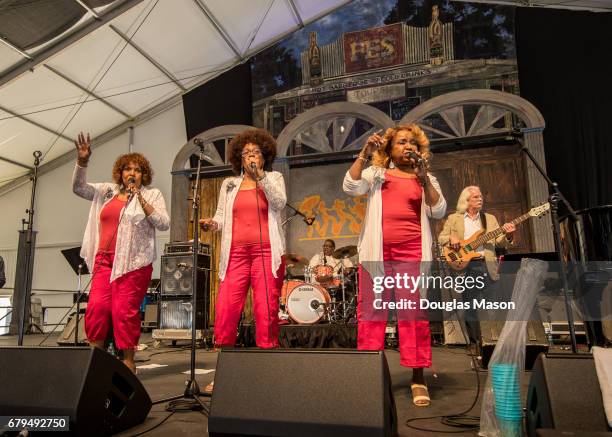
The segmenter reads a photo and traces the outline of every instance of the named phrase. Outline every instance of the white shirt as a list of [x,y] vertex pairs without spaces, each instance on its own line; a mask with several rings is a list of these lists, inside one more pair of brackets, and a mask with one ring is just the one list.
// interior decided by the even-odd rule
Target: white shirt
[[[342,260],[334,258],[333,256],[325,256],[324,257],[323,253],[319,253],[314,255],[311,259],[309,263],[309,267],[314,267],[318,265],[323,265],[325,264],[334,267],[334,273],[338,273],[343,265],[346,268],[354,267],[353,266],[352,262],[347,258],[342,259]],[[323,259],[325,257],[325,263]]]
[[[264,192],[268,203],[268,222],[271,253],[272,270],[274,277],[277,277],[277,271],[281,264],[281,258],[285,250],[285,243],[282,225],[281,214],[286,204],[286,191],[283,175],[279,172],[265,172],[265,177],[258,183]],[[216,212],[213,221],[217,223],[219,229],[222,233],[218,276],[222,281],[225,277],[231,248],[233,217],[233,205],[244,176],[226,178],[222,183]]]
[[[111,282],[122,275],[148,265],[155,261],[157,252],[155,242],[155,230],[166,231],[169,227],[170,221],[162,193],[156,188],[141,187],[142,196],[155,210],[147,217],[135,195],[122,210],[121,220],[118,226],[114,260],[110,280]],[[94,272],[94,263],[99,243],[99,220],[100,214],[105,205],[120,191],[120,185],[113,183],[86,183],[86,168],[76,165],[73,176],[72,184],[74,193],[83,198],[92,201],[84,236],[80,255],[85,260],[90,272]]]
[[[344,191],[349,195],[355,197],[367,194],[368,198],[367,208],[362,226],[358,244],[358,250],[360,258],[360,262],[370,272],[371,276],[384,276],[383,257],[382,216],[382,188],[385,178],[386,169],[375,166],[370,166],[362,172],[361,179],[355,181],[350,175],[350,171],[346,173],[343,184]],[[428,217],[439,219],[443,218],[446,211],[446,201],[441,191],[438,181],[433,175],[429,174],[430,183],[439,194],[439,199],[436,205],[429,207],[423,199],[421,203],[421,218],[422,262],[421,272],[428,272],[428,261],[432,261],[432,236]]]
[[[475,218],[470,217],[469,213],[466,211],[464,214],[464,239],[468,239],[476,233],[482,229],[482,224],[479,212]],[[484,248],[482,244],[474,252],[480,253],[484,258]]]

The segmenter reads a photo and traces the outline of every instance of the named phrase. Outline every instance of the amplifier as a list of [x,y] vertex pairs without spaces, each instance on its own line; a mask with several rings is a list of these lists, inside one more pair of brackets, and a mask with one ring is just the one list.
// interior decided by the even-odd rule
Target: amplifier
[[[160,313],[159,318],[159,328],[163,330],[166,329],[181,329],[190,330],[192,326],[193,314],[193,305],[191,299],[162,299],[159,308]],[[207,314],[203,299],[197,298],[195,315],[196,319],[196,329],[206,329],[206,320]]]
[[[192,249],[193,243],[188,241],[186,242],[178,242],[166,243],[164,251],[165,254],[188,254],[192,253]],[[211,253],[209,244],[199,243],[198,253],[204,255],[210,255]]]
[[[193,259],[192,254],[176,254],[162,255],[161,260],[160,286],[161,296],[187,296],[192,294]],[[209,275],[211,264],[209,255],[204,255],[198,254],[197,258],[198,294],[203,293],[208,293],[209,289]]]

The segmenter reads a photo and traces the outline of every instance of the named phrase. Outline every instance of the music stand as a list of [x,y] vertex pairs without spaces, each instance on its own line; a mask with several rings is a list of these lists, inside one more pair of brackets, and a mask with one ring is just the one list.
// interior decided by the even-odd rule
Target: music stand
[[76,303],[76,313],[74,342],[74,346],[78,346],[78,333],[80,314],[80,303],[82,298],[81,281],[81,275],[90,273],[84,259],[80,256],[81,246],[62,250],[61,252],[73,270],[77,275],[78,279],[78,283]]

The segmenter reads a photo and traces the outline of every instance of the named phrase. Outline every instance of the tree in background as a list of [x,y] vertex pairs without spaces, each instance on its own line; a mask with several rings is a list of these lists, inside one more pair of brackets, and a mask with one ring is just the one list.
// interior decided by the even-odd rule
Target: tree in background
[[300,86],[302,80],[300,67],[293,50],[285,47],[280,43],[266,50],[255,56],[252,62],[252,68],[251,72],[253,85],[252,92],[254,101],[287,90]]
[[455,59],[512,59],[516,58],[514,34],[514,23],[515,7],[511,6],[477,3],[454,2],[447,0],[421,0],[403,1],[399,0],[384,20],[385,24],[390,24],[402,21],[409,25],[417,27],[427,27],[431,20],[432,6],[439,5],[440,19],[443,23],[454,22]]

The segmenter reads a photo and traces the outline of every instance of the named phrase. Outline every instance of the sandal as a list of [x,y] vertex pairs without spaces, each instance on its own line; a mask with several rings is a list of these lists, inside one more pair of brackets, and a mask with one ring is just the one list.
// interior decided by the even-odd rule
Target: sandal
[[214,388],[214,380],[204,387],[203,393],[208,395],[212,395]]
[[[418,407],[426,407],[430,405],[430,399],[427,386],[423,384],[412,384],[411,387],[414,405]],[[418,390],[426,392],[424,394],[417,394]]]

